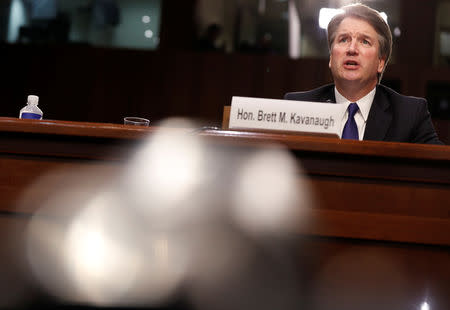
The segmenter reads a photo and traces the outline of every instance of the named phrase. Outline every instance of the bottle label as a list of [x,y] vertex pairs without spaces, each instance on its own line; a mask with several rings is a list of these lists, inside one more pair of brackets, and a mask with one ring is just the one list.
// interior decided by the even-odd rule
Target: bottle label
[[25,119],[41,119],[42,116],[38,114],[34,113],[30,113],[24,112],[26,113],[22,113],[20,118]]

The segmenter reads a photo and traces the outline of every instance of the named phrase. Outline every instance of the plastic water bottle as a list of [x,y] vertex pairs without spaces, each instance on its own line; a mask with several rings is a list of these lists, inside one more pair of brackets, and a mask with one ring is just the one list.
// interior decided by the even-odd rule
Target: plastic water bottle
[[19,118],[22,119],[38,119],[38,120],[42,119],[43,115],[43,113],[41,109],[39,109],[37,105],[38,105],[39,97],[34,95],[29,95],[28,98],[27,105],[20,110],[20,113]]

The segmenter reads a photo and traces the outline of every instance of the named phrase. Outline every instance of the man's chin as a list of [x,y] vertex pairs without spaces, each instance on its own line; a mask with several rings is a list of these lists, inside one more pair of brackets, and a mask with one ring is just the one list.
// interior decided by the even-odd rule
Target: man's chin
[[346,72],[343,76],[342,74],[342,79],[348,81],[361,81],[362,79],[361,74],[355,71],[356,72]]
[[360,77],[356,78],[356,77],[349,78],[345,78],[341,77],[339,81],[335,80],[335,85],[339,85],[339,88],[344,89],[350,90],[350,89],[354,90],[358,90],[369,89],[376,86],[377,82],[377,80],[371,81],[372,80],[363,79]]
[[340,77],[339,80],[342,84],[358,84],[362,82],[362,80],[360,76],[342,76],[344,77]]

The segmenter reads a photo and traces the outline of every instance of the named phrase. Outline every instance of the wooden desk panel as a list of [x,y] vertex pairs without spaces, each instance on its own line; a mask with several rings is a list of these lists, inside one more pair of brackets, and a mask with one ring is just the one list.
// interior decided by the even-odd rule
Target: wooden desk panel
[[[317,218],[325,218],[327,222],[336,217],[337,225],[327,227],[327,234],[355,238],[381,238],[378,240],[450,245],[450,146],[420,145],[366,141],[345,141],[337,139],[286,134],[207,130],[195,132],[212,144],[227,148],[248,149],[272,144],[285,145],[296,158],[310,181],[318,202],[313,211]],[[17,200],[21,191],[38,177],[48,171],[59,169],[77,169],[93,167],[101,169],[106,173],[116,173],[142,139],[154,133],[158,128],[138,127],[109,124],[23,120],[8,118],[0,118],[0,167],[5,172],[0,178],[0,188],[4,197],[0,205],[0,210],[12,212],[14,208],[13,202]],[[355,229],[344,230],[352,226],[339,224],[347,215],[351,221],[356,218],[369,224],[374,217],[379,223],[385,222],[398,227],[390,232],[360,235]],[[420,229],[434,234],[414,233],[416,228],[412,224],[419,225]]]

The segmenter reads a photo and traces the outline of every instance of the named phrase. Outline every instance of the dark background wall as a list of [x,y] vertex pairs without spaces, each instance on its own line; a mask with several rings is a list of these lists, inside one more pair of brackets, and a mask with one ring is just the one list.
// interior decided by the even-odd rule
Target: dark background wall
[[[246,96],[272,98],[282,98],[285,92],[310,89],[331,81],[327,59],[303,59],[293,60],[281,55],[199,52],[192,49],[195,27],[193,19],[195,0],[181,1],[163,0],[160,50],[148,51],[125,49],[97,48],[81,45],[46,45],[2,44],[1,49],[0,65],[3,81],[0,87],[1,96],[0,116],[17,117],[20,109],[25,103],[27,94],[36,94],[40,96],[40,105],[46,119],[121,123],[124,116],[136,115],[146,117],[155,122],[168,117],[183,116],[197,119],[206,125],[221,125],[223,106],[231,104],[231,96]],[[440,103],[447,98],[445,90],[450,87],[450,71],[448,67],[433,67],[433,42],[429,34],[434,32],[434,18],[436,11],[436,1],[402,1],[404,10],[403,27],[408,32],[399,39],[395,63],[389,66],[384,77],[384,83],[407,95],[427,97],[438,132],[443,141],[450,144],[449,112],[442,110]],[[419,15],[422,21],[416,22]]]

